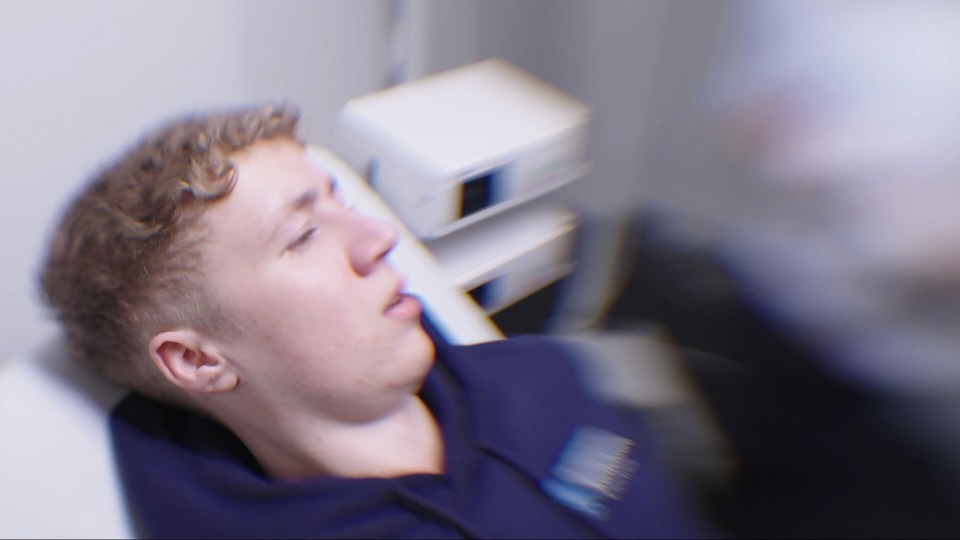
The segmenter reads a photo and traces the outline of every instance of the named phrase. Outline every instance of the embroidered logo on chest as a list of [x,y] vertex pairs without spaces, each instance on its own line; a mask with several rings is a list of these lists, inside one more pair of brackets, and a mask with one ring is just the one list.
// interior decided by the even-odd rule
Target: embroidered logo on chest
[[601,428],[590,426],[584,426],[577,429],[564,446],[551,470],[552,476],[540,482],[542,490],[562,504],[596,519],[604,520],[609,517],[609,511],[604,503],[607,499],[620,500],[639,464],[629,457],[635,443],[631,440]]

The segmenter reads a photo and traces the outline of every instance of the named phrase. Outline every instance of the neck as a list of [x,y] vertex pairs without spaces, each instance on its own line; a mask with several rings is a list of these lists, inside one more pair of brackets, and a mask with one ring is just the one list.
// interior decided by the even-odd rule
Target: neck
[[342,422],[319,419],[306,415],[302,418],[288,412],[280,416],[260,417],[259,422],[248,414],[239,419],[223,418],[225,424],[232,429],[251,451],[269,476],[274,479],[293,480],[317,476],[332,476],[350,478],[373,477],[394,477],[411,474],[440,474],[444,471],[442,435],[431,412],[417,395],[413,395],[388,414],[368,422]]

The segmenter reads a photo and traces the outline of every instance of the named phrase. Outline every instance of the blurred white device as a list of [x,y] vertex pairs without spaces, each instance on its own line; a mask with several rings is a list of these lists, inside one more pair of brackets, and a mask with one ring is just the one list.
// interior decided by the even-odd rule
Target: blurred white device
[[577,224],[576,214],[564,208],[540,204],[531,204],[519,209],[507,212],[456,231],[428,243],[428,248],[435,254],[450,281],[469,293],[490,315],[538,291],[574,270],[572,258]]
[[490,59],[351,99],[340,112],[338,153],[352,166],[360,172],[418,237],[429,240],[451,233],[501,211],[539,197],[587,174],[586,156],[590,107],[501,59]]
[[[107,421],[109,411],[128,391],[105,381],[71,362],[60,340],[52,340],[31,353],[6,361],[0,369],[0,538],[135,538],[137,532],[128,512],[114,459]],[[402,239],[390,256],[392,263],[408,277],[409,291],[419,296],[439,331],[452,343],[472,343],[499,339],[503,335],[468,296],[449,283],[428,250],[405,228],[377,195],[345,164],[326,149],[310,148],[309,153],[335,177],[347,203],[356,205],[356,210],[399,225]]]

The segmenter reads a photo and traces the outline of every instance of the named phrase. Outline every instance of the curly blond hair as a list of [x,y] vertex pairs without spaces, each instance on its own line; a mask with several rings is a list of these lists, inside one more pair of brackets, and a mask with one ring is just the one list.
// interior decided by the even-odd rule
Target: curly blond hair
[[158,129],[95,177],[69,206],[54,236],[41,276],[42,296],[64,328],[72,357],[112,380],[162,400],[186,406],[182,393],[153,367],[146,346],[158,331],[181,325],[220,330],[232,328],[230,317],[204,294],[205,278],[199,270],[203,226],[201,220],[206,203],[225,197],[234,187],[237,173],[230,156],[256,142],[276,138],[293,138],[300,112],[285,104],[244,109],[186,118]]

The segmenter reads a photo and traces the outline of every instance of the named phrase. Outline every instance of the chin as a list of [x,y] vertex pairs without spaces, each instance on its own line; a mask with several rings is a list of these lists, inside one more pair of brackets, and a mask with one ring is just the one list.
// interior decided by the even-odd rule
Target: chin
[[435,360],[435,348],[425,331],[417,328],[415,332],[411,333],[396,351],[396,360],[400,361],[394,363],[394,368],[400,371],[394,373],[395,381],[408,391],[415,393],[419,391],[432,368]]
[[436,351],[433,343],[426,332],[418,325],[411,334],[405,348],[405,355],[413,365],[417,366],[421,378],[425,378],[432,368],[435,358]]
[[424,329],[418,325],[415,332],[415,335],[417,351],[428,366],[432,366],[435,358],[436,351],[433,343]]

